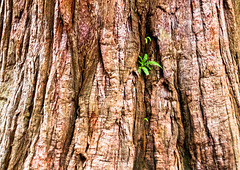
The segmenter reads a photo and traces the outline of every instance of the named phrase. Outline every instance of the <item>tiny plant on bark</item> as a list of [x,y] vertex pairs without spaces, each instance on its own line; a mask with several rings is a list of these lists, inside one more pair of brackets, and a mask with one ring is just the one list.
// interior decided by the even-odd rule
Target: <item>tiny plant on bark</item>
[[145,43],[147,44],[148,42],[148,38],[150,42],[151,40],[151,39],[148,35],[145,39]]
[[[150,65],[154,65],[159,67],[162,68],[157,62],[153,61],[147,61],[148,59],[148,54],[145,54],[143,58],[139,55],[139,59],[138,62],[140,63],[140,67],[138,68],[138,72],[140,76],[141,74],[142,69],[146,76],[147,75],[148,77],[149,73],[149,69],[150,71],[151,69]],[[148,35],[145,39],[145,43],[147,44],[149,39],[150,42],[151,40],[151,39]]]
[[149,73],[149,69],[150,71],[151,69],[150,65],[154,65],[159,67],[162,68],[157,62],[153,61],[147,61],[148,57],[147,53],[146,55],[145,53],[144,58],[142,58],[139,54],[139,59],[141,60],[137,61],[140,63],[140,67],[138,69],[139,75],[141,75],[141,71],[142,69],[146,76],[147,75],[148,77]]

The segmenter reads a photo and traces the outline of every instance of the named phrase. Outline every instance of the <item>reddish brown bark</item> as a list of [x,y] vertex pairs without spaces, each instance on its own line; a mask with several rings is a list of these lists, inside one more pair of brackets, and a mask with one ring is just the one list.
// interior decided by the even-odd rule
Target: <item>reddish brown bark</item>
[[[240,5],[237,0],[167,0],[130,0],[58,0],[2,0],[0,4],[0,64],[1,68],[0,81],[0,169],[149,169],[240,169],[240,95],[239,91],[240,65],[239,51]],[[143,56],[146,52],[150,59],[160,63],[164,69],[154,67],[149,76],[139,75],[137,71],[138,66],[137,61],[139,55]],[[146,45],[143,39],[149,35],[153,40]]]

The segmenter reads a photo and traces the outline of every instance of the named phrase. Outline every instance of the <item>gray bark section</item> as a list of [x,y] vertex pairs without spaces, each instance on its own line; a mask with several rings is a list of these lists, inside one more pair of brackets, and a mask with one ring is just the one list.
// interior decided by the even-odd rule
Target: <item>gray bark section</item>
[[[211,1],[193,0],[189,1],[173,0],[166,1],[156,0],[140,0],[134,1],[112,0],[107,1],[93,0],[64,0],[60,1],[36,0],[5,0],[0,2],[0,62],[1,66],[0,81],[0,169],[140,169],[240,169],[240,125],[240,98],[239,89],[240,65],[239,50],[240,6],[238,0],[217,0]],[[164,69],[154,67],[149,76],[138,75],[138,55],[143,56],[147,52],[150,60],[158,61]],[[145,36],[152,36],[152,41],[145,45]],[[143,121],[146,117],[150,121]]]

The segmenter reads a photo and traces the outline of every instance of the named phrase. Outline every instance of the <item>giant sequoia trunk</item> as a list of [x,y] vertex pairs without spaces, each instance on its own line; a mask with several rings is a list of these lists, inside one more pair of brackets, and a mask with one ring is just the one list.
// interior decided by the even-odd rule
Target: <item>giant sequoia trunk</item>
[[[240,169],[240,95],[239,91],[240,57],[239,49],[240,11],[240,1],[232,0],[1,0],[0,5],[0,117],[0,169],[19,169],[107,169],[111,170],[150,169]],[[148,76],[138,74],[138,55],[143,56],[146,52],[150,59],[159,62],[164,69],[154,68]],[[147,35],[152,37],[152,41],[146,45],[144,39]]]

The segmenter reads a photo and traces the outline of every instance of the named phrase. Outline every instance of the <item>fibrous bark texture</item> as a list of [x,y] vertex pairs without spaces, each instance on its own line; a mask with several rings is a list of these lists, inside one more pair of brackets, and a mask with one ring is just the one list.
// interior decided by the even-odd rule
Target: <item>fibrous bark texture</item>
[[[0,7],[0,166],[0,170],[61,169],[95,169],[124,170],[137,169],[141,170],[154,169],[240,169],[240,52],[240,2],[236,0],[0,0]],[[164,69],[153,67],[149,76],[141,75],[137,72],[139,55],[143,56],[146,52],[151,60],[158,61]],[[145,36],[151,37],[152,41],[145,44]]]

